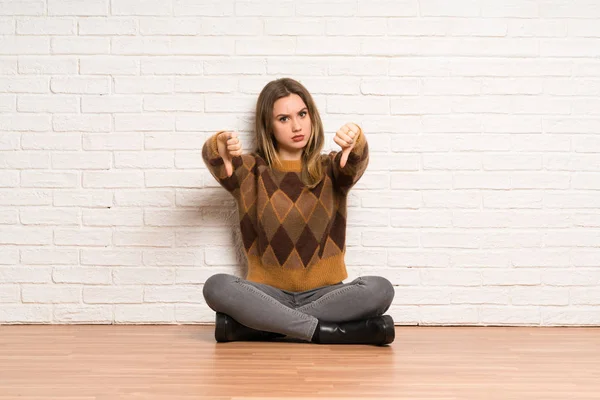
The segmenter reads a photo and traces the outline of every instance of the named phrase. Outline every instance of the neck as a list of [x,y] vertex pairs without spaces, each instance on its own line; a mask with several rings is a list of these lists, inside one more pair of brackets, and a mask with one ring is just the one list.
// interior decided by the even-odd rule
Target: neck
[[281,149],[280,147],[277,152],[279,159],[283,161],[283,160],[288,161],[300,161],[302,158],[303,149],[299,149],[295,151],[288,151],[285,149]]

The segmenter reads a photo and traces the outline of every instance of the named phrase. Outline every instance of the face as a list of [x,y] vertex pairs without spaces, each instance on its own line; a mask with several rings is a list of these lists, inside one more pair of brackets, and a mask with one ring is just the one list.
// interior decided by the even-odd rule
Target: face
[[295,154],[302,151],[308,142],[311,134],[311,121],[308,109],[301,97],[296,94],[291,94],[286,97],[280,98],[274,103],[273,112],[273,126],[275,138],[278,144],[278,149],[280,153]]

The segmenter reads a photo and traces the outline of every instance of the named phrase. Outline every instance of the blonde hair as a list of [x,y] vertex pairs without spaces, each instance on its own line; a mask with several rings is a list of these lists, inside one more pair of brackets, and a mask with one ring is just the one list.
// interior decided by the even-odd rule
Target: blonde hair
[[273,114],[274,103],[279,99],[294,94],[299,95],[307,107],[311,122],[311,134],[307,144],[304,148],[302,154],[302,166],[301,179],[304,184],[311,188],[317,185],[322,178],[323,168],[321,161],[321,153],[324,143],[324,131],[319,112],[311,95],[301,83],[291,78],[282,78],[269,82],[262,90],[258,98],[256,107],[255,130],[257,141],[257,148],[256,153],[264,159],[269,166],[280,161],[276,148],[276,141],[273,130]]

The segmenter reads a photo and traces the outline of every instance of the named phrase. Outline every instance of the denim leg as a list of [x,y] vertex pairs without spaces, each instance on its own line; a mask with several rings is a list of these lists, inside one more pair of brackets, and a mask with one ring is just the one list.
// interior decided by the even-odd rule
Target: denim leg
[[309,301],[298,308],[296,310],[313,316],[319,319],[332,322],[341,322],[368,318],[382,315],[389,309],[395,294],[393,286],[387,279],[377,276],[362,276],[347,284],[338,285],[334,290],[326,287],[325,294],[321,296],[313,291],[301,292],[296,297],[301,301]]
[[283,304],[286,300],[286,292],[269,286],[263,290],[271,292],[273,297],[255,286],[261,286],[230,274],[216,274],[207,279],[203,289],[203,294],[208,306],[215,311],[225,313],[244,325],[254,329],[284,334],[294,338],[310,341],[316,328],[318,321],[315,317],[298,311]]

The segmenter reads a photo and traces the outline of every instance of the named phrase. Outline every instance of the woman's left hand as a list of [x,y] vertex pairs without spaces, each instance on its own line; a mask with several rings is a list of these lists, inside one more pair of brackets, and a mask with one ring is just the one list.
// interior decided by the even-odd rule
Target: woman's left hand
[[346,123],[337,131],[334,140],[342,149],[342,155],[340,161],[340,165],[343,169],[345,167],[349,154],[354,147],[357,139],[360,132],[360,128],[356,124],[352,123]]

